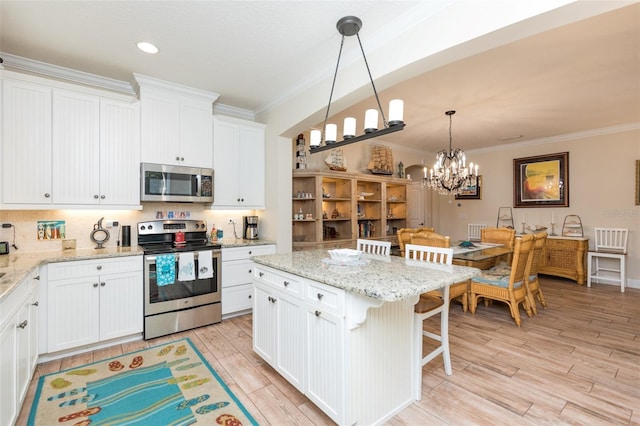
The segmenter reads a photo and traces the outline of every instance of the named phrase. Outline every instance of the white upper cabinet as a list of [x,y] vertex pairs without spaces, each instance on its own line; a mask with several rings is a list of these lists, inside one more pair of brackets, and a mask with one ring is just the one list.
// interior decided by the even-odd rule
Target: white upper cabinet
[[265,126],[258,123],[222,116],[215,116],[213,129],[213,162],[215,175],[214,182],[214,207],[238,209],[265,209]]
[[141,104],[141,161],[158,164],[181,165],[195,167],[212,168],[213,164],[211,119],[214,101],[218,98],[218,94],[198,90],[166,82],[137,74],[133,74],[138,85]]
[[2,194],[4,203],[51,203],[52,137],[52,88],[41,85],[5,79],[2,83],[2,151],[1,159],[2,163]]
[[140,112],[138,99],[132,97],[20,74],[3,72],[2,113],[3,124],[2,137],[2,208],[80,208],[93,205],[140,208],[139,186],[140,160]]

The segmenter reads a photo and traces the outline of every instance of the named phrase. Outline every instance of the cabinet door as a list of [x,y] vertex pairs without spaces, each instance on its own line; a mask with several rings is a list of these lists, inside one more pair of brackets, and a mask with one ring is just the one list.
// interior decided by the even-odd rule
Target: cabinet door
[[53,203],[70,204],[98,204],[100,192],[99,181],[100,174],[99,169],[99,97],[61,90],[53,90],[53,136],[52,155],[53,173],[52,177],[53,191]]
[[31,353],[30,349],[32,328],[35,323],[31,322],[30,311],[30,299],[25,301],[16,318],[16,328],[17,376],[17,398],[20,401],[26,392],[30,381],[31,373]]
[[17,372],[16,329],[16,324],[12,321],[8,321],[5,327],[0,330],[0,425],[12,425],[17,417],[17,403],[18,399],[17,392]]
[[141,96],[141,161],[160,164],[183,165],[179,153],[179,118],[180,110],[178,96],[158,95],[152,92],[144,92]]
[[238,124],[218,119],[214,119],[214,132],[213,161],[215,174],[214,185],[214,206],[236,206],[240,205],[240,193],[238,181],[239,167],[239,150],[240,130]]
[[304,387],[304,371],[306,358],[305,353],[305,341],[304,314],[301,305],[301,301],[276,293],[275,297],[276,299],[275,303],[277,310],[277,345],[276,368],[283,376],[287,380],[299,390],[303,393]]
[[184,164],[190,166],[194,167],[213,168],[213,128],[211,120],[212,118],[212,104],[207,101],[200,101],[183,99],[180,103],[180,154]]
[[257,208],[264,209],[265,203],[265,128],[259,127],[248,126],[240,127],[239,164],[238,172],[239,192],[242,203],[245,207]]
[[222,311],[222,315],[226,315],[243,312],[252,308],[253,304],[253,284],[244,284],[227,288],[223,287],[222,290],[222,301],[221,305]]
[[100,340],[105,340],[143,332],[143,284],[142,271],[139,272],[125,272],[117,274],[100,276],[100,320],[99,318],[100,328],[99,336]]
[[132,103],[106,99],[102,99],[100,103],[100,166],[100,204],[113,205],[140,205],[140,111],[138,102]]
[[344,411],[344,396],[345,382],[343,348],[344,334],[343,319],[339,317],[321,310],[309,304],[306,313],[307,341],[306,386],[305,395],[318,406],[337,423],[343,423]]
[[51,140],[52,94],[49,88],[32,84],[5,80],[3,84],[2,129],[2,194],[4,203],[51,204],[51,159],[52,151]]
[[[57,281],[49,281],[48,286],[48,319],[47,323],[48,339],[48,352],[54,352],[97,342],[99,338],[99,308],[100,292],[99,279],[97,275],[92,277],[86,277]],[[137,283],[140,288],[141,283]]]
[[258,355],[275,368],[276,344],[276,331],[277,311],[271,290],[259,284],[255,284],[254,290],[253,319],[253,349]]

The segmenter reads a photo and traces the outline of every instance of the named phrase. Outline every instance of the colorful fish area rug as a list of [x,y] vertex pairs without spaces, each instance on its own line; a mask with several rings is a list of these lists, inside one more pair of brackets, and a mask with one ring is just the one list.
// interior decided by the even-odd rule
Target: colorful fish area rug
[[184,339],[40,377],[27,425],[41,426],[154,425],[189,425],[193,424],[234,426],[258,424],[189,339]]

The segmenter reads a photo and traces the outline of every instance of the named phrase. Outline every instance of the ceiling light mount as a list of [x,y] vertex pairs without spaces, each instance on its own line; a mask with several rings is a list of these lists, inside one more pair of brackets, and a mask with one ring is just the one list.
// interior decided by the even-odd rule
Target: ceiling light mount
[[[362,27],[362,21],[354,16],[347,16],[340,19],[335,26],[342,37],[339,52],[323,126],[324,134],[324,144],[322,140],[322,130],[310,130],[310,154],[372,138],[404,129],[405,125],[403,121],[403,100],[395,99],[390,102],[389,109],[389,123],[382,110],[381,105],[359,35],[359,31]],[[357,37],[377,104],[379,110],[371,109],[366,111],[364,123],[364,134],[356,136],[356,120],[352,117],[344,118],[343,141],[337,142],[337,126],[333,124],[327,124],[334,89],[345,38],[353,35]],[[378,130],[378,111],[382,119],[383,128]]]

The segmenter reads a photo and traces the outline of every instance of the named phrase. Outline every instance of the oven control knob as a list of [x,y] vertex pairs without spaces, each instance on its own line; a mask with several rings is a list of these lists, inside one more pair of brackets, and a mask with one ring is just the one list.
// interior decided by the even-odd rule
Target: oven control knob
[[140,228],[141,230],[145,230],[146,228],[143,224]]
[[150,230],[154,227],[152,225],[148,225],[148,229]]

